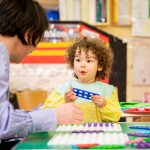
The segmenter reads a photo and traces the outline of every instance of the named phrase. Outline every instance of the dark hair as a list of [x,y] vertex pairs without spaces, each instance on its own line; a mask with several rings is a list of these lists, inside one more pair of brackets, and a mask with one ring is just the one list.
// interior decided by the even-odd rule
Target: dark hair
[[[81,38],[77,38],[73,45],[68,48],[66,54],[66,59],[69,66],[69,68],[73,69],[74,64],[74,60],[75,54],[77,49],[85,51],[86,54],[90,51],[95,55],[97,60],[98,60],[98,66],[99,64],[102,68],[103,67],[102,71],[97,71],[96,78],[97,79],[104,79],[110,75],[110,72],[113,59],[113,53],[111,49],[100,39],[96,38],[83,37]],[[76,74],[75,77],[77,78]]]
[[[41,39],[44,33],[44,32],[48,27],[48,22],[44,10],[40,5],[38,2],[31,0],[0,0],[0,34],[5,36],[9,36],[13,37],[13,36],[17,35],[18,37],[24,45],[27,45],[36,46],[37,44]],[[26,32],[28,32],[28,38],[26,42],[24,37]]]

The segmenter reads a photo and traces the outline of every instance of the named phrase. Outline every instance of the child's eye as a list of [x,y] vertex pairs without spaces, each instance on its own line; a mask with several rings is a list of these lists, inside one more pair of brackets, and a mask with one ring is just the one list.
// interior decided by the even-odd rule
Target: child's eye
[[87,60],[88,64],[89,63],[93,62],[93,60]]
[[80,59],[76,58],[75,60],[76,62],[80,62]]

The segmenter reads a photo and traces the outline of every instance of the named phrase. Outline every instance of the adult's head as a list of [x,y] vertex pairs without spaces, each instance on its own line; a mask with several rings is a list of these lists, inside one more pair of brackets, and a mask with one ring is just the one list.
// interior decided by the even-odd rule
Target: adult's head
[[48,27],[48,23],[44,10],[40,5],[38,2],[31,0],[0,0],[0,41],[2,38],[2,41],[6,42],[6,44],[9,50],[10,56],[10,60],[13,62],[18,62],[29,53],[33,50],[34,47],[38,44],[42,37],[44,32],[47,28]]

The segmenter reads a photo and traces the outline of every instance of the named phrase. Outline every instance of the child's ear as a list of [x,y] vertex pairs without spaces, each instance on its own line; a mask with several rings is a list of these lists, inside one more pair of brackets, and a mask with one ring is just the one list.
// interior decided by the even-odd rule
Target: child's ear
[[102,71],[103,67],[99,66],[98,67],[97,71],[98,69],[98,71]]

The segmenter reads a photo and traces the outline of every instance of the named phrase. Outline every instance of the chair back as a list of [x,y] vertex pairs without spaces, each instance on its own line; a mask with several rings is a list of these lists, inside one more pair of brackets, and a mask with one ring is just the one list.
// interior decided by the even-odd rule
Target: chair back
[[18,102],[19,108],[27,111],[30,111],[34,109],[45,101],[48,95],[47,91],[41,90],[33,90],[35,91],[29,90],[23,90],[25,91],[21,91],[16,93]]

